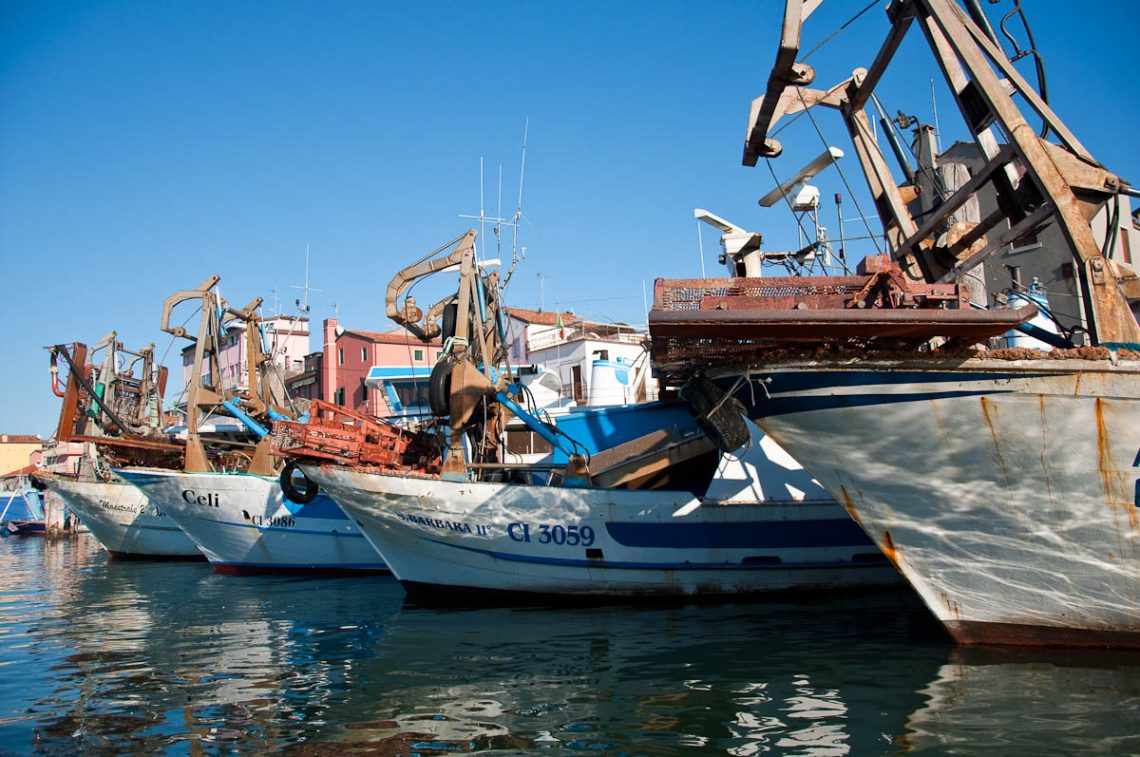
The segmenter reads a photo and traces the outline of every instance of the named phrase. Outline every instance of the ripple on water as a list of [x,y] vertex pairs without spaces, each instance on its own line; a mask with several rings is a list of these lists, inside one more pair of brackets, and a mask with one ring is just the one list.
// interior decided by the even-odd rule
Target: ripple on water
[[86,754],[295,751],[304,754],[439,754],[494,750],[498,754],[525,754],[539,749],[658,755],[702,751],[735,754],[872,754],[904,751],[1032,751],[1031,746],[1049,745],[1060,751],[1140,752],[1132,724],[1140,721],[1140,664],[1135,656],[1045,651],[977,653],[955,649],[925,632],[925,613],[905,591],[814,601],[642,607],[450,607],[409,603],[390,576],[343,580],[216,576],[205,564],[112,563],[87,539],[0,541],[0,751]]

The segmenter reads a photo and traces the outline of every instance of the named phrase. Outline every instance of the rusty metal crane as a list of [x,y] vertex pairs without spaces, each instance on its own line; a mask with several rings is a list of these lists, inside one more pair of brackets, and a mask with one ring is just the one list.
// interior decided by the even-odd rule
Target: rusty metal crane
[[[1089,223],[1122,193],[1133,193],[1128,184],[1099,163],[1015,68],[1002,50],[978,22],[978,8],[969,13],[951,0],[896,0],[886,8],[891,27],[870,67],[856,69],[852,77],[826,89],[809,88],[816,74],[810,65],[797,61],[803,24],[824,0],[786,0],[779,47],[764,95],[752,102],[744,148],[743,164],[755,165],[759,158],[778,157],[783,147],[771,136],[779,118],[817,106],[838,110],[847,128],[885,230],[892,257],[913,280],[930,284],[953,282],[1013,241],[1055,223],[1072,255],[1080,286],[1084,327],[1096,344],[1140,344],[1140,326],[1130,309],[1126,292],[1137,288],[1136,276],[1114,260],[1111,237],[1100,245]],[[984,167],[929,214],[917,219],[908,208],[908,188],[896,183],[876,142],[865,109],[910,27],[919,26],[951,90],[966,125],[986,160]],[[949,217],[988,184],[995,191],[998,209],[978,223],[945,237]],[[1055,134],[1057,142],[1046,140],[1030,125],[1014,97],[1025,103],[1046,125],[1042,132]]]

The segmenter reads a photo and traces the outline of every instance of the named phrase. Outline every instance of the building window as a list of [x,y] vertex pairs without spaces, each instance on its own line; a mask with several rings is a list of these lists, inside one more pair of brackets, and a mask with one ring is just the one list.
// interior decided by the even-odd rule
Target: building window
[[404,412],[409,413],[427,412],[430,408],[428,395],[429,389],[428,382],[412,380],[410,381],[391,381],[390,385],[395,394]]
[[344,365],[344,349],[339,347],[338,352],[338,365]]
[[361,358],[362,362],[367,363],[368,359],[368,351],[367,347],[361,347]]
[[436,351],[435,358],[437,362],[442,358],[443,354],[442,350],[438,350],[440,351]]
[[293,366],[294,370],[301,370],[303,367],[303,361],[294,359],[293,362]]
[[419,349],[415,349],[413,352],[413,360],[416,362],[422,362],[424,358],[423,350]]
[[335,390],[334,397],[334,403],[343,407],[345,403],[345,391],[343,387],[341,387]]

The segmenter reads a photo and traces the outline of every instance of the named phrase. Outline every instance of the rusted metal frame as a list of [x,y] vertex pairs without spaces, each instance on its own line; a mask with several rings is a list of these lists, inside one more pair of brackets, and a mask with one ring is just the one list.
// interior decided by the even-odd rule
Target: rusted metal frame
[[465,345],[469,337],[469,330],[468,326],[474,295],[470,282],[474,265],[473,256],[468,248],[460,258],[460,274],[457,304],[457,313],[454,336],[456,341],[452,348],[452,355],[462,349],[466,349]]
[[960,7],[944,0],[921,0],[929,6],[940,5],[939,12],[944,13],[948,11],[954,14],[962,29],[972,37],[975,43],[1010,82],[1018,92],[1066,146],[1083,159],[1095,165],[1100,165],[1057,116],[1046,102],[1042,100],[1036,91],[1013,66],[1007,57],[964,13]]
[[[955,243],[945,250],[957,259],[962,251],[966,251],[976,242],[981,239],[993,229],[1004,222],[1008,224],[1011,219],[1000,209],[995,209],[967,232],[957,239]],[[1024,214],[1014,223],[1018,223],[1025,218]]]
[[1085,298],[1086,326],[1097,342],[1140,342],[1140,327],[1111,276],[1097,281],[1088,277],[1091,261],[1104,260],[1082,209],[1084,205],[1050,157],[1048,150],[1005,91],[982,50],[977,45],[963,22],[944,0],[921,0],[926,6],[932,20],[940,26],[983,100],[1014,146],[1048,205],[1052,206],[1060,230],[1081,265],[1081,280],[1089,295]]
[[[900,250],[901,245],[917,231],[917,227],[901,196],[899,189],[881,152],[872,137],[869,122],[864,110],[853,111],[848,104],[843,106],[840,110],[853,142],[873,199],[887,235],[887,240],[892,249],[892,257],[906,268],[910,268]],[[930,281],[936,276],[926,255],[916,254],[908,257],[917,263],[924,279]],[[908,272],[914,279],[918,277]]]
[[[965,122],[970,126],[970,121],[966,107],[962,99],[971,82],[964,72],[953,49],[940,28],[925,14],[921,14],[919,23],[950,88]],[[1007,165],[994,180],[999,207],[1016,222],[1026,214],[1017,206],[1014,189],[1020,179],[1012,165]],[[975,132],[971,127],[976,145],[988,161],[994,159],[1001,148],[991,126]]]
[[184,472],[212,472],[213,468],[209,462],[198,429],[203,405],[212,406],[220,405],[224,398],[212,387],[208,389],[202,385],[202,364],[204,359],[209,359],[211,381],[217,386],[219,368],[216,345],[218,323],[217,298],[212,292],[212,286],[219,280],[216,275],[188,297],[184,297],[172,303],[173,298],[187,293],[177,293],[168,299],[164,309],[163,330],[176,335],[187,336],[180,326],[175,331],[168,328],[168,317],[173,304],[195,297],[201,299],[201,314],[198,333],[195,341],[194,360],[187,397],[187,434]]
[[[57,441],[62,442],[68,441],[76,434],[75,424],[78,413],[79,383],[69,380],[64,395],[57,427],[56,436]],[[66,360],[70,366],[72,362],[82,365],[86,362],[87,350],[86,345],[76,342],[71,345],[71,354],[74,358]],[[67,345],[56,345],[51,349],[54,354],[67,353]]]
[[247,395],[244,399],[249,415],[259,415],[265,412],[267,404],[263,399],[262,393],[265,387],[256,387],[261,375],[261,366],[267,358],[264,353],[260,337],[259,320],[256,313],[257,308],[262,304],[262,298],[257,297],[242,309],[226,308],[225,313],[245,323],[246,367],[248,387]]
[[975,335],[985,332],[993,336],[1032,318],[1038,311],[1031,304],[1017,310],[939,309],[848,309],[763,311],[696,311],[650,312],[649,322],[656,338],[753,339],[759,341],[782,341],[802,338],[905,335],[920,338],[957,332]]
[[136,352],[124,348],[122,351],[135,357],[127,363],[125,371],[133,376],[135,364],[141,361],[140,380],[138,391],[140,399],[136,417],[137,425],[144,427],[150,426],[149,407],[149,401],[152,395],[156,396],[160,414],[162,398],[165,388],[165,367],[160,368],[158,381],[155,380],[154,357],[154,344],[150,343]]
[[930,236],[946,219],[963,205],[985,184],[990,180],[995,171],[1002,168],[1012,160],[1014,153],[1012,148],[1006,145],[999,149],[998,154],[986,163],[983,168],[928,215],[922,226],[902,244],[899,251],[900,255],[909,252],[923,240]]
[[992,240],[981,250],[971,255],[956,265],[940,279],[938,283],[948,283],[964,274],[983,262],[985,258],[1029,232],[1035,227],[1047,221],[1054,212],[1054,208],[1047,202],[1040,206],[1022,220],[1012,226],[996,238]]
[[78,435],[71,438],[70,441],[90,443],[121,448],[128,448],[175,452],[181,453],[184,449],[183,445],[177,443],[165,442],[148,439],[128,439],[109,437]]
[[863,79],[855,90],[849,97],[850,107],[854,110],[863,110],[906,35],[915,16],[912,2],[908,1],[898,6],[891,30]]
[[918,305],[917,300],[930,301],[945,301],[956,300],[963,308],[968,305],[969,295],[958,283],[921,283],[912,281],[905,276],[900,269],[896,267],[877,275],[884,278],[884,285],[891,291],[901,295],[904,302]]
[[84,374],[82,366],[75,363],[63,345],[56,346],[68,364],[71,376],[69,380],[69,390],[72,379],[79,384],[87,393],[91,399],[111,420],[121,431],[129,431],[129,427],[124,423],[110,406],[95,392],[94,388]]
[[[101,408],[105,405],[109,407],[115,405],[116,383],[116,370],[117,354],[122,345],[118,340],[116,331],[112,330],[92,346],[90,352],[93,367],[96,354],[103,350],[103,360],[98,372],[99,381],[103,386],[103,393],[96,404]],[[122,434],[130,430],[113,414],[109,415]],[[90,424],[99,428],[103,428],[96,417],[92,417]],[[95,381],[94,374],[91,379],[93,386]]]
[[742,161],[745,166],[755,166],[759,157],[772,157],[781,153],[779,143],[769,139],[768,134],[776,118],[777,106],[788,85],[801,85],[809,83],[814,77],[814,71],[805,64],[796,65],[796,58],[799,52],[803,21],[819,4],[820,0],[786,0],[779,45],[776,58],[768,79],[765,92],[757,108],[754,100],[751,110]]

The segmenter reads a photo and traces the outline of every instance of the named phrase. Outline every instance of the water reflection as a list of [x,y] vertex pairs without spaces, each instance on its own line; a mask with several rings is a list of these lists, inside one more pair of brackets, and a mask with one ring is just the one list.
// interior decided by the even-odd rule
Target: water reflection
[[1140,666],[1130,654],[956,650],[932,635],[924,612],[908,592],[885,592],[829,601],[642,607],[439,607],[410,603],[390,576],[346,580],[217,576],[204,564],[108,563],[102,552],[76,542],[0,542],[0,752],[180,753],[261,752],[287,748],[306,754],[439,754],[493,749],[502,754],[569,749],[615,754],[675,754],[696,749],[731,754],[861,755],[913,751],[1026,751],[1035,746],[1088,751],[1089,744],[1114,753],[1140,751],[1131,723],[1140,722]]
[[1024,648],[961,648],[952,649],[937,675],[921,692],[928,702],[907,719],[907,732],[899,741],[913,751],[973,752],[982,747],[989,751],[1010,754],[1038,752],[1043,745],[1056,754],[1140,754],[1140,653]]

